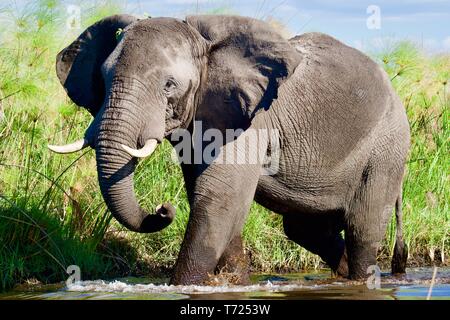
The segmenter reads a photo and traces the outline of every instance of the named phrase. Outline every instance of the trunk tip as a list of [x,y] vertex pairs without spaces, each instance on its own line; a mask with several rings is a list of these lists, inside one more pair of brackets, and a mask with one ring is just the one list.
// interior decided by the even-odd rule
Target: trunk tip
[[176,211],[174,207],[169,203],[164,203],[156,208],[155,214],[147,214],[142,221],[139,228],[135,231],[142,233],[151,233],[160,231],[169,226],[174,220]]
[[176,210],[171,203],[166,202],[166,203],[158,205],[156,209],[156,214],[157,214],[163,218],[172,220],[175,218]]

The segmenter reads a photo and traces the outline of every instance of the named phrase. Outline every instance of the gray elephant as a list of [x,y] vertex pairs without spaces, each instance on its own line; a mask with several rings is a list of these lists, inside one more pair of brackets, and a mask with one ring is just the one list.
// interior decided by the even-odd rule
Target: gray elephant
[[[181,130],[196,131],[195,123],[200,122],[203,130],[214,128],[223,133],[229,129],[241,129],[242,134],[222,142],[218,154],[237,149],[238,144],[251,130],[272,129],[278,132],[278,167],[274,174],[263,174],[263,161],[238,163],[204,162],[181,163],[191,212],[185,236],[171,282],[175,284],[203,284],[217,267],[225,267],[228,271],[243,270],[242,264],[246,263],[241,235],[252,200],[283,216],[284,229],[288,238],[321,257],[336,273],[354,279],[365,278],[368,266],[376,264],[377,250],[395,205],[397,222],[397,235],[392,266],[393,273],[404,273],[407,253],[402,237],[401,210],[402,178],[410,141],[409,127],[404,108],[384,71],[365,55],[325,34],[309,33],[285,40],[265,23],[254,19],[232,16],[191,16],[183,20],[171,18],[150,18],[140,20],[128,15],[116,15],[102,20],[91,26],[57,56],[57,75],[72,100],[89,111],[94,118],[83,139],[65,146],[48,146],[54,151],[67,154],[89,146],[95,149],[99,183],[103,197],[113,216],[128,229],[143,233],[161,230],[170,224],[176,211],[168,202],[160,207],[150,215],[138,204],[133,187],[133,174],[138,158],[149,156],[164,138],[176,145],[175,135]],[[272,142],[263,138],[261,146],[269,157]]]

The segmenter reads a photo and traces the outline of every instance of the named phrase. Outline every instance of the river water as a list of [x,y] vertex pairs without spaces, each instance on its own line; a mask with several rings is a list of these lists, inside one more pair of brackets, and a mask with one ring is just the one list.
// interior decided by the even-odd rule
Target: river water
[[[170,286],[166,284],[169,279],[132,278],[132,277],[109,280],[81,281],[68,286],[64,283],[52,285],[40,285],[24,287],[19,287],[9,292],[0,294],[0,299],[51,299],[55,300],[80,299],[158,299],[301,299],[355,299],[359,300],[390,299],[427,299],[432,281],[433,268],[409,268],[406,275],[399,277],[394,277],[387,273],[381,273],[379,288],[369,289],[366,282],[358,282],[333,278],[329,270],[324,270],[307,273],[252,275],[252,285],[244,286],[239,286],[218,282],[217,285],[207,286]],[[438,268],[431,292],[430,299],[450,299],[450,267]],[[372,287],[376,285],[373,281]]]

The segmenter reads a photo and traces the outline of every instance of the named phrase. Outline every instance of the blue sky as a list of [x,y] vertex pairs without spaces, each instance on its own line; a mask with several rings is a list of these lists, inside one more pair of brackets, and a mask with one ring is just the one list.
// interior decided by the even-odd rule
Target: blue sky
[[[450,52],[450,0],[306,0],[61,0],[66,5],[72,4],[84,7],[95,7],[98,3],[107,2],[115,2],[121,5],[126,12],[139,15],[148,14],[152,16],[168,16],[182,18],[189,14],[218,12],[218,11],[243,15],[261,19],[270,19],[278,21],[286,25],[291,36],[311,31],[317,31],[327,33],[348,44],[364,51],[374,51],[382,49],[387,49],[399,40],[408,39],[414,41],[427,52],[433,53]],[[367,28],[367,19],[371,17],[372,13],[367,11],[368,7],[376,5],[380,11],[380,28]],[[27,4],[38,2],[35,0],[0,0],[0,10],[4,3],[13,3],[15,8],[19,9]]]
[[[148,13],[152,16],[170,16],[182,18],[188,14],[201,13],[208,13],[220,8],[232,13],[263,19],[271,18],[278,20],[286,25],[292,34],[298,34],[310,31],[319,31],[329,34],[350,45],[367,51],[385,48],[400,39],[410,39],[429,52],[450,52],[450,0],[399,0],[395,1],[383,0],[318,0],[314,1],[298,0],[164,0],[124,0],[128,12],[138,14]],[[367,8],[373,4],[380,8],[380,29],[368,29],[366,21],[373,13],[367,13]]]

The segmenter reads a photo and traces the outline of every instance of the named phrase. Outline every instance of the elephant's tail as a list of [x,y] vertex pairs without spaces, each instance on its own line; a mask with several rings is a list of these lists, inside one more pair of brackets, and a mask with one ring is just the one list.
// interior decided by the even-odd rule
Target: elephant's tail
[[396,226],[396,239],[395,244],[394,251],[391,263],[391,268],[392,274],[398,274],[405,273],[406,265],[408,254],[408,248],[403,239],[403,234],[402,211],[402,192],[401,190],[395,204]]

